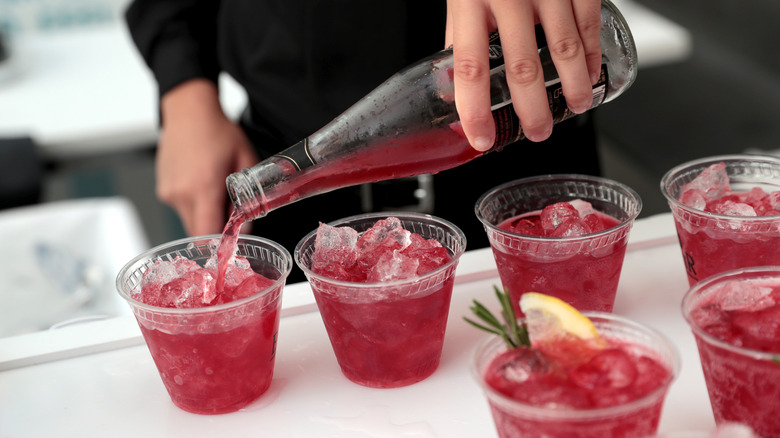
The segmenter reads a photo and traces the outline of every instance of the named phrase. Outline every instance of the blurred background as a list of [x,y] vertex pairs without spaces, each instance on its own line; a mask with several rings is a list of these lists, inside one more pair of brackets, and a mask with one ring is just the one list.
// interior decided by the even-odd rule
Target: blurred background
[[[0,0],[0,236],[7,247],[0,259],[0,290],[4,310],[0,312],[0,337],[47,328],[54,324],[124,311],[125,305],[114,298],[113,278],[124,263],[144,249],[184,236],[184,231],[175,213],[156,199],[154,191],[154,158],[157,134],[157,92],[152,79],[132,45],[121,16],[129,0]],[[668,211],[658,188],[659,180],[669,168],[684,161],[708,155],[778,149],[780,125],[775,119],[780,105],[780,59],[775,48],[780,4],[763,0],[616,0],[637,37],[640,65],[637,83],[619,99],[596,110],[604,175],[622,181],[638,191],[644,202],[643,217]],[[235,118],[245,102],[242,91],[226,76],[220,79],[226,112]],[[40,311],[44,303],[54,303],[52,311]]]

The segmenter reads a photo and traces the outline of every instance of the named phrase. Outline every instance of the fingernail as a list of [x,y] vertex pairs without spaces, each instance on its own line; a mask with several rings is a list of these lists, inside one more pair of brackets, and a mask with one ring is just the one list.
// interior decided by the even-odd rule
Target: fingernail
[[551,128],[547,128],[547,129],[540,134],[541,133],[526,133],[526,137],[530,140],[534,142],[540,142],[546,140],[551,134]]
[[592,73],[590,77],[591,81],[591,85],[595,85],[598,82],[599,78],[600,75],[597,73]]
[[473,146],[476,149],[481,151],[485,151],[491,148],[492,146],[493,141],[488,137],[487,137],[481,136],[483,137],[477,137],[474,139]]
[[588,102],[589,103],[574,104],[571,106],[571,110],[577,114],[581,114],[589,110],[590,108],[590,103]]

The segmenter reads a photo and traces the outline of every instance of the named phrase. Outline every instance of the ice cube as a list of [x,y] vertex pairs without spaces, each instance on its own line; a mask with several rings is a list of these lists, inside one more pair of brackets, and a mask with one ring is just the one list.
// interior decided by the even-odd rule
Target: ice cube
[[634,383],[638,374],[637,370],[630,356],[624,351],[618,348],[612,348],[603,350],[584,364],[580,365],[572,371],[570,377],[572,381],[581,387],[585,388],[602,390],[607,389],[624,388]]
[[576,199],[568,202],[575,208],[579,214],[581,218],[585,218],[585,216],[597,213],[590,202],[586,201],[582,199]]
[[695,324],[703,328],[705,328],[724,322],[725,316],[719,304],[711,303],[710,304],[706,304],[691,310],[690,315],[691,319],[695,322]]
[[772,306],[776,304],[772,293],[774,289],[769,286],[765,286],[760,283],[746,281],[742,282],[730,282],[726,283],[716,291],[712,293],[719,299],[720,307],[723,311],[743,311],[752,312],[764,309]]
[[541,223],[538,221],[534,221],[524,218],[512,222],[509,226],[509,231],[518,234],[529,236],[534,236],[539,237],[544,236],[544,230],[541,226]]
[[377,221],[374,225],[363,233],[358,240],[357,245],[359,251],[373,251],[373,248],[383,246],[395,249],[402,249],[409,245],[411,232],[404,229],[399,219],[394,217],[390,217],[385,219]]
[[377,261],[368,272],[367,277],[367,282],[382,282],[406,279],[415,277],[417,274],[417,269],[419,264],[419,260],[411,258],[396,249],[392,251],[382,254]]
[[450,256],[447,249],[443,247],[439,241],[435,239],[427,239],[417,234],[412,234],[410,237],[411,241],[410,245],[402,252],[410,258],[418,260],[419,264],[417,268],[417,275],[421,275],[442,266],[450,260]]
[[153,283],[151,282],[162,284],[167,283],[178,277],[176,267],[173,262],[167,261],[158,261],[153,264],[143,273],[142,284]]
[[632,390],[633,394],[640,396],[649,393],[660,386],[668,378],[670,370],[665,367],[663,363],[656,358],[652,358],[648,356],[643,356],[636,359],[637,377]]
[[588,214],[582,219],[584,223],[587,227],[591,233],[602,231],[609,226],[605,225],[600,216],[596,214]]
[[780,191],[776,191],[769,193],[763,198],[759,206],[754,206],[756,212],[759,216],[763,216],[780,215]]
[[355,263],[357,256],[356,243],[359,237],[358,233],[355,229],[348,227],[334,227],[320,222],[315,239],[315,250],[312,255],[312,270],[318,272],[321,270],[329,270],[331,265],[346,266],[350,266]]
[[535,376],[544,375],[552,372],[553,366],[545,356],[537,349],[525,348],[517,348],[501,357],[501,362],[497,363],[497,373],[507,382],[513,384],[518,384],[523,383]]
[[274,281],[263,276],[250,271],[249,275],[238,285],[230,291],[229,301],[241,299],[255,294],[263,290],[272,285]]
[[255,275],[254,271],[234,265],[227,266],[224,279],[223,288],[234,288],[240,284],[248,278]]
[[768,199],[770,204],[774,210],[780,210],[780,191],[773,191],[768,195]]
[[683,192],[679,199],[682,204],[690,208],[704,211],[707,205],[707,201],[702,193],[699,190],[691,189]]
[[251,264],[249,260],[245,257],[237,256],[233,258],[233,265],[238,268],[244,270],[251,270]]
[[733,322],[740,330],[754,339],[754,342],[767,345],[767,351],[772,348],[774,352],[777,344],[777,339],[780,339],[780,305],[775,305],[755,312],[741,313],[735,315]]
[[766,199],[768,195],[762,188],[758,187],[754,187],[746,193],[742,194],[741,199],[742,202],[750,205],[755,206],[760,204]]
[[752,217],[758,216],[752,206],[745,203],[736,202],[729,200],[719,200],[708,204],[707,209],[712,212],[718,214],[731,216]]
[[583,220],[578,217],[571,217],[564,220],[554,229],[548,233],[549,237],[579,237],[590,233],[590,230],[588,226]]
[[189,308],[200,307],[210,304],[216,297],[216,288],[214,278],[209,271],[202,269],[195,271],[191,271],[183,275],[164,285],[160,290],[160,305],[164,307],[181,308]]
[[706,202],[712,201],[721,197],[725,194],[731,191],[729,178],[726,169],[725,163],[721,162],[712,165],[705,169],[693,180],[683,187],[682,194],[689,190],[696,190],[703,196]]
[[218,271],[219,263],[219,259],[217,255],[216,254],[212,254],[206,261],[204,264],[204,268],[212,271],[216,272]]
[[559,202],[547,206],[543,209],[540,215],[541,225],[548,235],[567,219],[571,218],[575,218],[579,219],[579,213],[572,204],[565,202]]
[[181,275],[196,270],[201,269],[201,266],[196,262],[190,259],[186,258],[182,256],[176,256],[172,262],[176,270],[176,274]]
[[356,244],[357,250],[357,264],[360,271],[366,273],[370,272],[374,265],[378,263],[383,254],[391,252],[395,250],[402,250],[411,244],[411,232],[403,228],[399,219],[391,217],[386,219],[378,221],[361,235]]

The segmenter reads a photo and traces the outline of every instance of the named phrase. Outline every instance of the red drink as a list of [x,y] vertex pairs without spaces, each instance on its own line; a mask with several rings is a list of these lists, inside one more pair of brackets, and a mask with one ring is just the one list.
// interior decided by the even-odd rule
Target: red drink
[[218,263],[213,254],[216,238],[187,238],[158,247],[137,257],[126,265],[119,274],[117,284],[121,294],[131,306],[163,382],[175,405],[189,412],[205,414],[217,414],[235,411],[255,400],[268,389],[272,380],[282,287],[291,267],[291,257],[283,248],[272,242],[260,238],[246,237],[239,239],[237,258],[227,266],[221,290],[217,289]]
[[[627,240],[622,240],[603,246],[596,252],[586,250],[572,254],[563,261],[551,262],[543,254],[528,252],[507,253],[499,251],[493,251],[497,264],[501,266],[513,266],[515,269],[504,269],[499,272],[504,286],[508,288],[518,315],[523,315],[519,310],[519,298],[526,291],[534,291],[555,296],[571,304],[578,309],[610,312],[613,305],[626,248]],[[541,219],[542,213],[538,211],[511,218],[499,224],[498,228],[511,232],[536,237],[579,237],[600,232],[619,225],[619,220],[598,212],[589,213],[583,220],[567,220],[550,232],[545,234]]]
[[480,345],[475,356],[474,373],[486,393],[499,435],[503,438],[570,438],[641,437],[655,435],[665,395],[680,366],[675,351],[669,343],[655,332],[623,318],[607,314],[588,314],[608,344],[602,349],[587,348],[577,343],[575,352],[558,349],[555,358],[546,355],[539,350],[522,347],[508,351],[500,338],[493,337]]
[[[187,411],[202,414],[218,414],[236,411],[254,401],[268,389],[272,381],[279,317],[277,306],[271,305],[249,317],[245,317],[244,324],[228,330],[201,333],[184,331],[170,334],[160,325],[137,316],[142,333],[165,386],[174,404]],[[199,318],[204,325],[214,326],[236,317],[235,312],[224,312],[224,315],[210,315],[206,318]]]
[[767,267],[735,270],[719,274],[697,284],[686,296],[683,303],[683,312],[694,333],[715,419],[718,424],[726,422],[739,422],[749,425],[761,437],[780,437],[780,418],[776,415],[780,408],[780,303],[780,269]]
[[573,175],[554,175],[517,180],[495,188],[484,195],[477,203],[477,215],[485,225],[503,286],[508,290],[517,315],[522,315],[519,305],[520,296],[525,292],[534,291],[558,297],[580,310],[611,312],[613,307],[631,226],[641,207],[641,200],[631,189],[618,183],[601,178]]
[[465,249],[465,237],[453,224],[430,216],[413,213],[391,213],[395,220],[385,219],[388,214],[367,214],[344,219],[329,226],[324,225],[304,238],[296,247],[295,260],[308,277],[338,362],[344,375],[352,381],[365,386],[383,388],[405,386],[422,380],[434,372],[439,365],[457,261]]
[[432,374],[438,368],[443,343],[454,276],[424,297],[413,299],[406,299],[390,297],[386,300],[376,301],[365,300],[353,302],[339,298],[337,294],[319,293],[315,295],[319,309],[326,326],[330,340],[343,374],[352,381],[365,386],[384,388],[406,386],[422,380]]
[[780,167],[780,159],[753,155],[716,157],[699,160],[681,165],[671,170],[664,176],[661,185],[673,213],[689,284],[693,286],[699,281],[718,273],[742,267],[775,265],[780,264],[780,252],[776,251],[780,244]]

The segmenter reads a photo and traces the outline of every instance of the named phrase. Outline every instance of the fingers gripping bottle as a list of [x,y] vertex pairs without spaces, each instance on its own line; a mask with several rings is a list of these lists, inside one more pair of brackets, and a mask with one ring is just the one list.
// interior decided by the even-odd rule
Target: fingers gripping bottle
[[[439,172],[468,162],[487,152],[495,151],[524,137],[510,97],[499,36],[495,32],[490,38],[491,105],[497,134],[493,147],[485,153],[473,149],[463,133],[455,107],[453,79],[453,54],[451,49],[444,50],[399,71],[331,122],[300,142],[252,167],[230,175],[225,183],[233,203],[246,220],[258,218],[277,208],[301,199],[343,187],[377,181]],[[633,83],[637,73],[636,49],[629,27],[619,10],[608,0],[601,0],[601,38],[602,64],[600,80],[593,86],[593,107],[614,100]],[[553,121],[557,123],[574,115],[568,110],[543,32],[537,26],[537,38]]]

